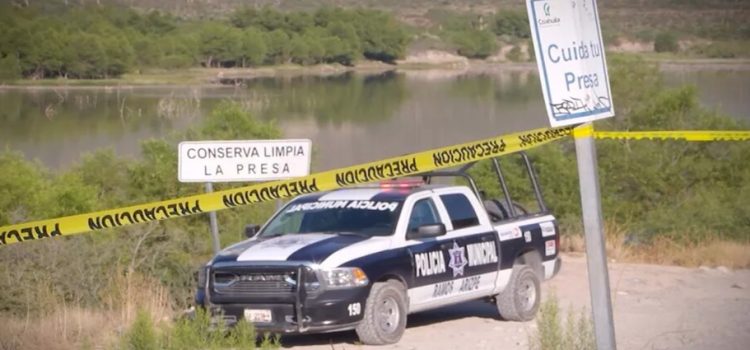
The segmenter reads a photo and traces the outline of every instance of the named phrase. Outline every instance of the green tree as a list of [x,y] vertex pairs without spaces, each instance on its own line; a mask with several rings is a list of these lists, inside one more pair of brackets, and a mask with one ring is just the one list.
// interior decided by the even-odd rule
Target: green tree
[[238,28],[245,28],[253,26],[259,26],[257,21],[259,15],[257,9],[250,7],[243,7],[236,10],[230,15],[229,20],[232,25]]
[[40,217],[35,212],[36,207],[40,204],[40,195],[49,184],[45,178],[46,173],[42,170],[40,164],[26,162],[22,154],[18,153],[5,151],[0,154],[0,170],[5,176],[0,177],[0,225],[4,225],[22,222]]
[[391,15],[383,12],[370,10],[358,10],[356,13],[356,28],[358,37],[362,40],[362,48],[364,57],[387,62],[391,62],[398,58],[403,57],[409,38],[401,25],[397,23]]
[[166,68],[182,68],[191,66],[201,62],[201,57],[198,46],[199,41],[197,34],[186,32],[188,33],[175,33],[166,35],[161,40],[160,45],[164,53],[163,57],[158,66]]
[[163,49],[166,39],[159,40],[158,37],[152,37],[144,35],[138,35],[133,41],[133,51],[138,53],[135,57],[135,63],[139,68],[158,67],[164,58],[164,49]]
[[323,6],[317,10],[313,16],[313,20],[316,26],[321,27],[325,27],[336,18],[342,18],[343,9],[336,7],[327,6]]
[[235,16],[232,17],[232,23],[242,28],[251,26],[258,27],[266,31],[282,30],[287,31],[288,27],[285,16],[284,14],[270,7],[263,7],[260,11],[252,9],[246,9],[242,11]]
[[339,63],[345,65],[351,65],[356,57],[356,53],[348,44],[337,37],[333,36],[328,36],[321,39],[321,43],[325,51],[325,61],[331,63]]
[[353,24],[342,21],[335,21],[330,23],[325,27],[329,35],[335,36],[352,46],[355,50],[360,51],[361,49],[360,45],[361,41],[359,37]]
[[105,74],[105,69],[107,62],[106,52],[101,38],[96,35],[79,32],[71,35],[69,50],[70,55],[66,55],[66,61],[65,66],[66,70],[72,77],[79,78],[102,78]]
[[451,33],[451,41],[457,46],[457,50],[460,55],[472,58],[485,58],[495,53],[497,49],[497,44],[494,35],[488,31],[472,30],[467,30]]
[[492,28],[493,32],[497,35],[506,35],[515,38],[521,38],[525,39],[530,37],[530,28],[526,11],[508,10],[501,10],[496,14]]
[[310,58],[309,46],[307,42],[303,37],[299,36],[294,36],[290,42],[290,53],[292,62],[300,64],[311,64],[316,62]]
[[242,33],[242,49],[241,53],[242,61],[242,66],[251,65],[256,66],[262,64],[266,57],[268,50],[262,33],[258,30],[254,28],[246,28]]
[[323,61],[325,57],[326,53],[326,49],[324,46],[320,35],[309,31],[304,35],[304,39],[307,44],[308,48],[308,55],[310,59],[313,63],[319,63]]
[[135,53],[132,46],[125,35],[121,33],[108,33],[101,41],[103,45],[104,54],[106,58],[106,65],[104,68],[105,77],[116,77],[128,71],[132,65],[135,59]]
[[59,75],[63,64],[63,54],[66,49],[68,36],[61,23],[55,20],[49,19],[41,19],[30,23],[23,29],[27,35],[21,40],[26,40],[27,44],[20,47],[22,51],[20,54],[26,64],[28,74],[37,78],[43,78],[49,75]]
[[266,33],[265,38],[266,46],[268,50],[267,57],[267,62],[278,64],[287,62],[289,58],[291,49],[290,37],[283,30],[277,29],[270,32]]
[[287,26],[288,30],[296,33],[301,34],[311,28],[315,26],[315,23],[313,17],[310,13],[306,12],[294,12],[286,14],[286,18]]
[[13,55],[9,55],[3,58],[0,58],[0,81],[6,81],[13,80],[21,78],[21,69],[19,60]]
[[143,18],[143,23],[144,25],[141,29],[143,32],[153,34],[163,35],[172,31],[178,28],[176,21],[174,17],[168,14],[164,14],[158,11],[150,11],[148,14],[142,17],[134,13],[134,17],[139,17]]
[[211,67],[215,66],[220,67],[226,64],[233,64],[241,57],[242,45],[242,33],[240,30],[218,22],[208,22],[201,27],[199,39],[199,52],[202,57],[202,61],[206,67]]

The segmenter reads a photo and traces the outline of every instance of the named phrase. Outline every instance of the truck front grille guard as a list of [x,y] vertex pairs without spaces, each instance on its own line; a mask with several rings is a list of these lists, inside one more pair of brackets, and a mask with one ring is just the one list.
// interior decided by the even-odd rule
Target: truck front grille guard
[[306,269],[304,265],[299,265],[297,269],[297,286],[295,296],[295,311],[296,325],[299,333],[301,333],[307,330],[307,328],[304,323],[305,323],[304,312],[303,307],[303,303],[306,298],[305,281],[305,277]]
[[[294,323],[300,333],[307,331],[308,327],[305,325],[306,319],[304,312],[304,302],[307,296],[305,285],[305,277],[307,266],[302,264],[296,266],[297,275],[296,280],[295,302],[294,309],[295,322]],[[211,267],[208,267],[206,273],[206,281],[204,286],[204,297],[209,310],[211,310],[214,305],[211,301],[210,284],[211,286]]]

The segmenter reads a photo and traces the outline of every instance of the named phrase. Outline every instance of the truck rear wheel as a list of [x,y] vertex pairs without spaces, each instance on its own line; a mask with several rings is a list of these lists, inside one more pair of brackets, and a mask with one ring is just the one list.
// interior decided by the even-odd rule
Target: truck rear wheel
[[496,304],[501,317],[506,320],[513,321],[529,321],[534,318],[539,308],[541,296],[541,284],[539,276],[535,273],[534,269],[527,265],[517,265],[513,267],[509,283],[503,292],[496,297]]
[[356,327],[356,332],[361,342],[368,345],[377,345],[392,344],[398,342],[401,338],[404,332],[406,324],[407,308],[407,301],[405,287],[399,282],[394,280],[390,280],[385,282],[379,282],[374,284],[366,301],[364,317],[360,324]]

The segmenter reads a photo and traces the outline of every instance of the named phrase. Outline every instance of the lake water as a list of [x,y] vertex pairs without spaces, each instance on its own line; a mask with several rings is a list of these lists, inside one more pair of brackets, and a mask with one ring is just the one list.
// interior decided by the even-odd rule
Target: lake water
[[[310,138],[315,150],[313,170],[318,171],[502,134],[545,126],[546,120],[538,78],[535,73],[521,71],[489,74],[468,74],[428,71],[413,71],[405,73],[387,73],[376,75],[347,74],[331,77],[263,78],[247,82],[245,86],[171,87],[35,89],[0,89],[0,147],[18,151],[52,168],[67,168],[78,162],[83,154],[105,148],[113,148],[118,155],[137,157],[141,140],[166,136],[198,122],[222,100],[237,100],[262,120],[275,120],[286,138]],[[697,84],[702,104],[742,119],[750,120],[750,70],[728,71],[679,70],[663,73],[668,85]]]

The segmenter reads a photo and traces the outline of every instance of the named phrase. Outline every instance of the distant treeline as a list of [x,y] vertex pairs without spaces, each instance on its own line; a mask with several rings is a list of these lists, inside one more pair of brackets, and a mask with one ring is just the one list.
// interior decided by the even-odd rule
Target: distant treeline
[[443,41],[452,46],[448,49],[455,50],[457,54],[470,58],[483,59],[497,53],[500,48],[501,43],[509,45],[511,49],[507,57],[510,61],[518,61],[523,60],[521,49],[523,45],[531,46],[530,33],[530,28],[526,11],[511,9],[502,9],[493,14],[487,14],[483,15],[466,12],[432,10],[426,14],[433,22],[438,23],[437,32]]
[[147,68],[224,67],[248,67],[272,64],[295,63],[300,64],[337,63],[348,65],[361,58],[390,62],[404,55],[409,38],[403,26],[389,14],[381,11],[360,9],[354,10],[324,7],[314,12],[281,12],[268,8],[259,9],[245,8],[235,11],[225,20],[187,20],[156,12],[140,13],[127,8],[100,6],[66,7],[56,11],[0,5],[0,79],[65,77],[70,78],[103,78],[116,77],[126,72]]

